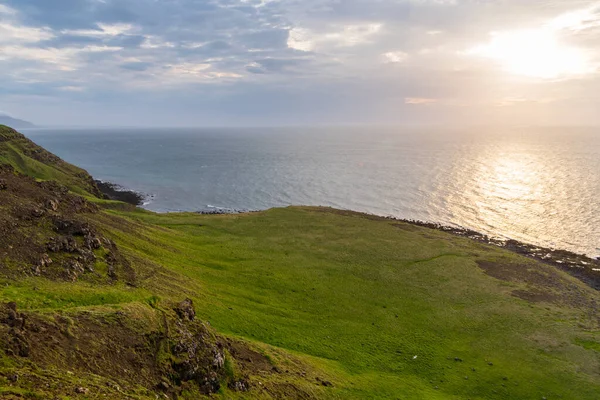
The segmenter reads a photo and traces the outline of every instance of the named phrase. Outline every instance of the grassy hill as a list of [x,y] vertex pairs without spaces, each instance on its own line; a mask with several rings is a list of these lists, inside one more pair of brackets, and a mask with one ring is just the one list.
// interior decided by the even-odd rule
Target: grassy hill
[[195,399],[205,395],[219,398],[460,399],[597,399],[600,392],[600,297],[597,291],[554,267],[493,246],[413,224],[327,208],[293,207],[239,215],[156,214],[121,203],[99,199],[88,173],[46,154],[26,139],[4,128],[0,153],[0,225],[0,302],[6,304],[0,311],[0,390],[3,398],[155,398],[159,396]]
[[64,161],[53,154],[38,146],[30,140],[20,133],[4,125],[0,125],[0,162],[14,167],[17,172],[43,181],[54,180],[66,186],[75,193],[82,195],[90,195],[102,197],[89,174],[85,171]]

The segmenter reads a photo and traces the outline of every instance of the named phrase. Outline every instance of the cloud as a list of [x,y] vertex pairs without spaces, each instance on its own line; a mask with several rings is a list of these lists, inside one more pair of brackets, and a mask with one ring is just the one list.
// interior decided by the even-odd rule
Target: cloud
[[46,28],[39,28],[14,25],[4,22],[0,22],[0,43],[34,43],[53,38],[55,36],[53,32]]
[[16,11],[13,9],[3,4],[0,4],[0,15],[4,14],[5,15],[12,15],[16,14]]
[[392,51],[382,54],[385,62],[392,63],[401,63],[405,61],[409,57],[407,53],[400,51]]
[[546,24],[547,27],[554,30],[569,30],[577,32],[598,27],[600,26],[600,2],[595,2],[587,7],[570,11],[562,14],[553,19]]
[[98,23],[96,29],[65,29],[61,31],[62,35],[82,36],[101,37],[108,37],[121,35],[125,34],[129,34],[134,28],[132,24],[125,24],[121,23],[113,24]]
[[412,105],[431,105],[439,102],[439,100],[437,99],[428,98],[408,97],[409,98],[405,98],[405,104]]
[[[588,99],[576,104],[597,104],[598,70],[600,63],[600,3],[596,1],[527,0],[479,1],[422,0],[177,0],[0,0],[0,107],[34,120],[43,120],[32,113],[46,114],[49,122],[87,115],[84,121],[95,121],[92,110],[115,110],[115,123],[133,124],[144,115],[169,108],[172,121],[232,121],[223,115],[240,116],[236,121],[301,121],[305,123],[345,123],[344,117],[361,123],[429,119],[434,115],[454,120],[493,113],[506,99],[559,98]],[[564,107],[564,102],[548,102],[539,107],[563,106],[555,115],[576,115],[574,108]],[[127,115],[115,104],[139,104],[139,113]],[[455,111],[458,105],[483,111],[464,116]],[[511,102],[517,107],[529,107],[531,102]],[[197,115],[200,107],[207,112],[202,119]],[[80,114],[71,112],[69,107],[81,107]]]

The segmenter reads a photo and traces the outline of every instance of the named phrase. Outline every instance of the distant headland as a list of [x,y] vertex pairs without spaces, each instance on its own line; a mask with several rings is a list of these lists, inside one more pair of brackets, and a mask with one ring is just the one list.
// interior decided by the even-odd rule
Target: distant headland
[[37,127],[33,123],[23,120],[11,117],[11,116],[0,114],[0,125],[12,126],[16,129],[20,129],[31,128]]

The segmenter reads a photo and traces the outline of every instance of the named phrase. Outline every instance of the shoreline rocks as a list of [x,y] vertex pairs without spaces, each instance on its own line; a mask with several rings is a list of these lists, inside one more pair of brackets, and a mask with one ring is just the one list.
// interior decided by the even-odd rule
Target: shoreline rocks
[[105,197],[110,200],[120,201],[137,206],[142,206],[147,196],[137,192],[130,190],[124,188],[119,185],[113,183],[100,181],[101,180],[95,180],[96,185]]

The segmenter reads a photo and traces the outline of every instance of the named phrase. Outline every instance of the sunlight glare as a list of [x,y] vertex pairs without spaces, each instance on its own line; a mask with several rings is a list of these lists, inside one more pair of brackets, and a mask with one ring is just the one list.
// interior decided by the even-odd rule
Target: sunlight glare
[[500,32],[493,33],[490,43],[472,49],[470,53],[494,59],[500,62],[506,70],[513,73],[526,76],[545,79],[552,79],[566,76],[583,74],[590,71],[585,53],[581,50],[563,45],[558,41],[554,32],[546,29]]

